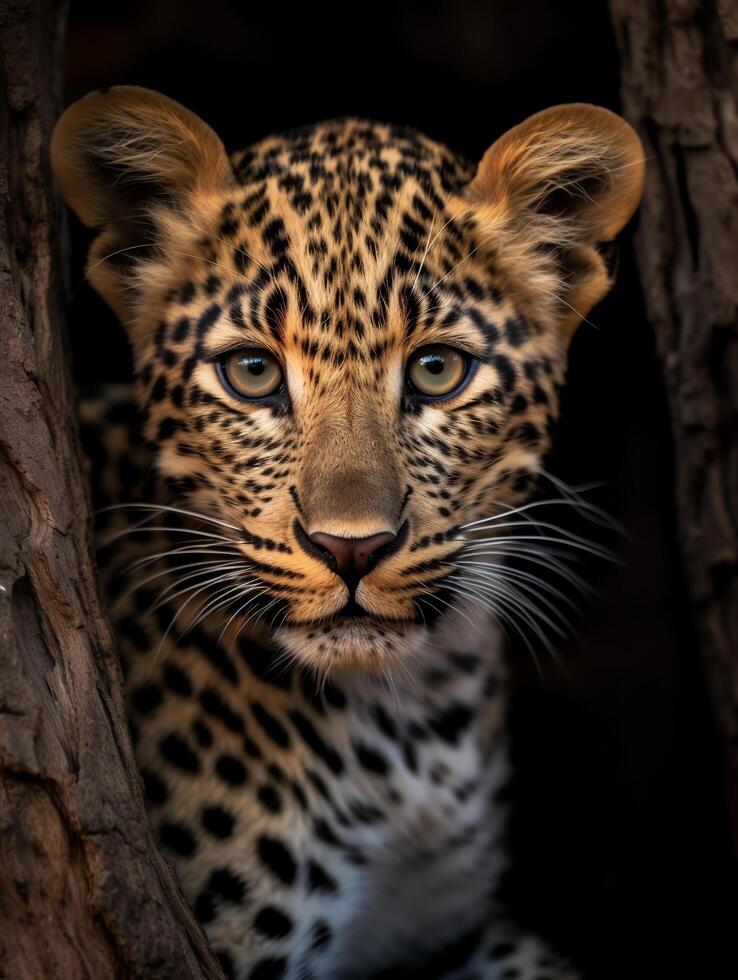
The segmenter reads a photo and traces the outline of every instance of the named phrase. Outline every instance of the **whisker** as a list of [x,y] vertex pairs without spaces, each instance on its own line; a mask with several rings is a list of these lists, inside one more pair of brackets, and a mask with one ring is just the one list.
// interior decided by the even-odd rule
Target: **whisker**
[[243,533],[244,529],[208,515],[198,512],[169,505],[132,502],[107,506],[98,510],[97,513],[103,513],[112,511],[141,510],[151,511],[154,513],[165,512],[179,514],[190,517],[210,523],[238,532]]
[[458,568],[472,568],[470,575],[477,575],[503,581],[509,578],[513,578],[523,581],[537,583],[540,587],[566,604],[575,612],[580,615],[582,611],[566,594],[539,576],[507,566],[493,566],[480,562],[469,562],[462,560],[455,563]]
[[424,252],[411,288],[413,292],[416,287],[425,262],[430,251],[433,245],[445,229],[458,215],[453,215],[441,226],[432,240],[430,239],[435,221],[437,211],[434,210],[431,226],[428,235],[428,243]]
[[512,617],[506,609],[488,600],[483,600],[479,597],[451,584],[445,586],[452,592],[480,607],[495,619],[497,623],[505,622],[518,635],[530,654],[535,664],[540,677],[544,677],[538,656],[530,640],[520,626]]
[[142,557],[130,563],[123,569],[128,574],[136,568],[175,556],[197,555],[214,556],[227,556],[233,558],[238,556],[245,560],[239,549],[235,547],[227,548],[224,544],[214,543],[204,543],[200,544],[190,543],[178,548],[171,549]]
[[[548,498],[540,500],[536,500],[518,507],[512,508],[495,515],[479,519],[460,525],[461,529],[466,529],[482,525],[491,524],[505,518],[520,515],[542,507],[566,506],[576,508],[587,519],[591,520],[595,523],[599,523],[594,517],[608,517],[604,511],[587,501],[578,501],[556,498]],[[612,526],[616,523],[612,521],[608,526]]]
[[181,582],[177,581],[168,586],[162,591],[152,607],[154,611],[158,609],[163,605],[193,590],[202,587],[208,588],[226,580],[232,580],[239,575],[239,570],[235,571],[230,571],[221,575],[212,577],[203,582],[199,582],[176,591]]
[[429,289],[421,297],[423,300],[448,278],[462,264],[470,258],[481,246],[482,242],[481,242],[472,249]]
[[[189,603],[196,598],[199,593],[195,592],[186,599],[185,599],[168,624],[161,637],[153,658],[149,674],[153,671],[159,656],[177,620]],[[206,585],[200,589],[200,592],[205,591]]]
[[173,575],[177,572],[187,569],[195,568],[196,570],[177,578],[177,584],[181,583],[199,575],[222,570],[239,568],[242,563],[234,562],[229,564],[214,560],[204,562],[194,562],[178,566],[174,569],[166,568],[150,575],[132,585],[130,589],[123,594],[122,598],[128,598],[138,590],[153,581],[167,575]]
[[[467,621],[474,631],[481,634],[482,630],[480,624],[476,623],[462,610],[447,601],[440,596],[434,593],[423,593],[423,600],[430,603],[440,615],[440,612],[433,604],[431,600],[431,594],[434,601],[439,601],[455,613],[460,615]],[[444,587],[445,589],[448,578],[444,580]]]
[[[228,620],[223,628],[219,637],[219,641],[221,640],[232,623],[242,611],[246,608],[261,595],[269,591],[267,586],[263,586],[263,588],[254,596],[245,603],[238,607]],[[242,598],[239,596],[235,597],[235,599]],[[241,594],[247,594],[249,590]]]
[[244,628],[256,617],[257,619],[263,617],[267,610],[277,603],[279,601],[278,597],[275,597],[261,610],[257,607],[244,621],[239,628],[234,638],[234,643]]
[[[199,227],[201,231],[205,231],[212,239],[238,252],[251,261],[252,261],[263,271],[267,274],[273,283],[277,282],[273,272],[260,262],[249,252],[239,245],[235,246],[222,236],[213,234],[200,223]],[[184,216],[191,221],[191,215],[184,210],[171,207],[171,210]],[[233,273],[237,270],[231,270]]]
[[582,498],[582,492],[603,487],[604,483],[592,483],[578,487],[573,487],[541,467],[540,475],[544,478],[569,501],[574,509],[593,523],[606,527],[610,529],[626,539],[630,538],[629,532],[622,524],[600,507]]
[[[500,566],[506,569],[510,568],[509,559],[514,559],[542,567],[552,572],[569,582],[584,594],[593,596],[598,593],[580,576],[566,565],[559,561],[551,550],[540,550],[509,548],[509,549],[468,552],[472,557],[499,557],[509,560],[503,563],[493,562],[479,562],[485,568]],[[463,551],[461,558],[452,563],[460,564],[464,563],[467,552]]]
[[[596,548],[606,549],[596,541],[583,537],[568,529],[552,523],[538,519],[533,520],[523,515],[524,521],[510,521],[498,524],[491,523],[487,526],[479,526],[474,533],[490,530],[497,533],[500,529],[515,528],[522,528],[528,531],[535,531],[540,533],[542,529],[550,530],[563,535],[571,541],[578,541]],[[481,539],[471,536],[468,540],[473,541]],[[507,538],[512,536],[502,534],[501,538]]]
[[490,544],[497,546],[505,542],[520,542],[524,541],[537,542],[542,542],[560,545],[587,553],[618,565],[618,559],[610,552],[605,549],[597,547],[593,542],[585,543],[583,539],[569,540],[543,535],[506,535],[499,538],[493,537],[472,542],[468,545],[466,550],[473,552]]
[[[480,588],[487,587],[508,592],[511,596],[515,596],[528,607],[526,594],[532,595],[535,599],[547,608],[555,617],[559,619],[570,632],[574,631],[573,625],[555,605],[530,584],[521,579],[515,584],[506,579],[501,577],[496,580],[481,577],[474,573],[470,573],[466,577],[469,582]],[[557,632],[563,638],[566,634],[540,609],[534,605],[530,605],[531,615],[535,615]]]
[[559,625],[554,622],[539,608],[528,603],[525,596],[521,594],[517,587],[509,583],[494,585],[487,582],[475,581],[473,586],[484,593],[503,599],[507,603],[513,606],[547,648],[552,655],[553,651],[550,641],[545,635],[533,616],[537,616],[561,638],[566,636]]
[[231,544],[238,544],[233,539],[229,538],[209,532],[186,528],[180,528],[169,526],[135,526],[119,532],[109,539],[106,546],[111,544],[123,537],[130,535],[144,532],[148,533],[185,534],[190,534],[194,536]]
[[186,635],[209,615],[224,606],[229,605],[231,601],[241,597],[249,589],[257,589],[259,584],[256,580],[246,580],[246,582],[240,582],[233,586],[228,586],[222,589],[206,603],[198,612],[183,635]]

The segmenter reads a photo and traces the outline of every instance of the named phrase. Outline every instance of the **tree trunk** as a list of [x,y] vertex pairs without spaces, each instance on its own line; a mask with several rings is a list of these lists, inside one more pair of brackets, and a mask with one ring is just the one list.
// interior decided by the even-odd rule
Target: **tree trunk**
[[75,429],[73,392],[64,333],[64,254],[60,202],[54,193],[47,157],[48,137],[60,107],[60,59],[66,6],[53,0],[0,2],[0,189],[4,206],[0,216],[0,313],[2,320],[0,371],[0,608],[0,976],[12,978],[209,977],[223,977],[186,905],[171,871],[155,846],[146,818],[121,695],[122,687],[112,635],[99,599],[90,548],[89,506]]
[[635,243],[648,316],[654,329],[670,402],[675,455],[676,495],[683,558],[693,609],[693,620],[726,753],[726,769],[734,839],[738,843],[738,2],[734,0],[609,0],[621,60],[624,113],[640,134],[648,158],[646,186]]

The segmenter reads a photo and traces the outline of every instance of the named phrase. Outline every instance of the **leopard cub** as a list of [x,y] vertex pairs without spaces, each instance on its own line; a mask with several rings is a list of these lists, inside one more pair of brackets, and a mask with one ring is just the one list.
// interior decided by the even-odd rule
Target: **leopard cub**
[[521,615],[537,626],[536,565],[557,561],[521,531],[557,413],[569,339],[581,320],[612,284],[598,245],[613,239],[637,207],[643,180],[643,151],[631,127],[608,110],[578,103],[541,111],[496,140],[475,167],[412,129],[348,118],[269,137],[229,158],[219,138],[202,120],[165,96],[133,86],[92,93],[66,110],[53,135],[52,161],[63,195],[82,221],[95,230],[87,276],[127,329],[136,365],[133,385],[83,402],[82,419],[102,514],[100,560],[124,666],[131,723],[153,828],[227,975],[252,980],[394,977],[501,980],[564,980],[579,974],[510,919],[499,897],[506,814],[505,668],[498,627]]

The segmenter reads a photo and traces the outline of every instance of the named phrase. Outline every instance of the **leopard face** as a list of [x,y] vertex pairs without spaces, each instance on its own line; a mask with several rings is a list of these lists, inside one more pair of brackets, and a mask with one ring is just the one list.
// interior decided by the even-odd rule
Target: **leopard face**
[[569,338],[580,320],[611,284],[597,244],[613,239],[637,205],[642,182],[642,151],[631,127],[604,109],[577,105],[545,110],[498,139],[475,168],[414,131],[355,120],[329,123],[268,139],[229,159],[214,132],[181,106],[146,90],[123,87],[92,94],[67,110],[55,133],[51,156],[64,194],[85,223],[101,229],[90,252],[89,278],[128,328],[135,356],[137,393],[157,468],[178,506],[212,518],[243,561],[244,590],[235,594],[236,615],[262,623],[290,653],[315,666],[376,666],[408,655],[414,640],[462,600],[451,573],[477,522],[525,500],[541,467],[557,412]]

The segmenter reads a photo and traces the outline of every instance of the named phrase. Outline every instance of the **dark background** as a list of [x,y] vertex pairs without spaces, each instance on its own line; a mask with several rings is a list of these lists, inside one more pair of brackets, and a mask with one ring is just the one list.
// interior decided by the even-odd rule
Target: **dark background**
[[[630,242],[632,227],[623,236],[618,284],[574,337],[557,449],[547,468],[570,483],[603,482],[590,496],[626,526],[630,538],[611,538],[621,564],[592,561],[580,568],[601,594],[579,625],[576,639],[559,645],[560,667],[545,657],[540,675],[523,647],[513,649],[513,752],[517,767],[512,835],[516,870],[509,889],[522,918],[553,936],[597,980],[738,978],[738,895],[736,868],[727,828],[720,751],[687,618],[674,521],[672,457],[668,411],[651,333],[645,321]],[[66,97],[69,102],[98,86],[130,82],[161,90],[202,115],[234,150],[280,128],[334,116],[359,115],[411,124],[475,160],[499,134],[530,113],[561,101],[590,101],[618,110],[618,62],[604,0],[558,3],[530,0],[382,3],[330,6],[167,0],[106,4],[72,1],[66,64]],[[104,305],[82,280],[87,234],[73,222],[72,343],[80,383],[129,377],[130,362],[125,339]]]

